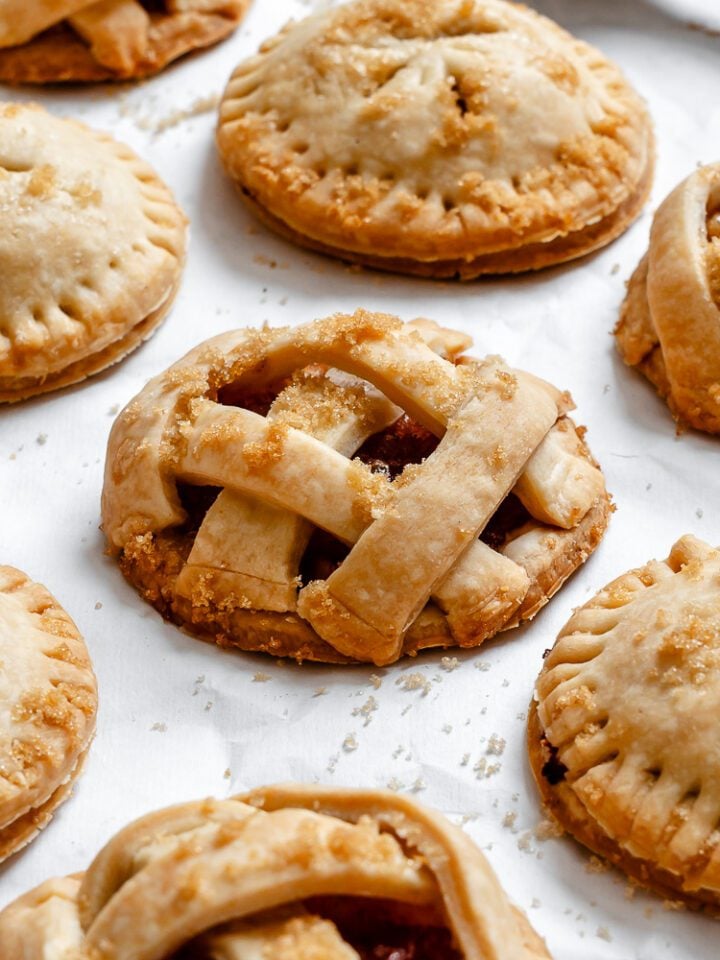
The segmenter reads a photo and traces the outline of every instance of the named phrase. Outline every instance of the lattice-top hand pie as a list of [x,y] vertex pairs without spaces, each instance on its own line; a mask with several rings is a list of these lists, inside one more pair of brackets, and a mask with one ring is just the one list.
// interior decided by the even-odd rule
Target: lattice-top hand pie
[[193,50],[216,43],[235,30],[251,0],[29,0],[0,0],[0,82],[13,84],[71,82],[137,79],[156,73],[172,61]]
[[222,103],[217,137],[222,161],[252,207],[271,227],[304,246],[381,269],[438,277],[464,277],[535,269],[576,258],[606,244],[624,231],[640,210],[650,189],[653,161],[652,131],[646,109],[615,65],[597,51],[525,7],[498,0],[358,0],[287,26],[234,72]]
[[124,145],[75,121],[58,119],[35,105],[0,105],[0,206],[3,210],[0,251],[0,402],[10,402],[75,383],[121,359],[149,336],[169,311],[180,281],[186,245],[186,221],[168,189],[151,168]]
[[614,862],[635,879],[673,899],[681,899],[693,905],[720,906],[720,740],[717,735],[720,712],[720,552],[687,535],[675,543],[667,562],[652,562],[617,579],[573,615],[547,658],[539,679],[529,725],[530,760],[542,794],[557,820],[582,843]]
[[[0,566],[0,862],[24,846],[48,823],[57,807],[68,797],[79,774],[95,728],[97,697],[95,679],[85,645],[74,623],[46,589],[12,567]],[[0,949],[0,956],[11,957]]]
[[597,544],[606,526],[609,504],[602,476],[567,413],[570,398],[528,374],[511,370],[496,356],[482,361],[459,355],[468,339],[424,320],[405,325],[396,318],[360,311],[353,316],[339,315],[296,328],[238,330],[207,341],[146,386],[116,420],[109,443],[103,499],[103,527],[126,575],[163,614],[219,644],[304,659],[390,663],[404,653],[432,646],[476,646],[488,637],[533,616]]
[[677,187],[658,209],[653,221],[648,252],[633,274],[615,333],[619,349],[626,363],[638,367],[655,386],[677,419],[698,429],[720,434],[720,164],[714,164],[697,170]]
[[471,840],[442,816],[406,798],[385,791],[343,790],[289,785],[263,789],[226,801],[209,800],[168,808],[142,818],[118,833],[98,855],[83,877],[49,881],[0,912],[0,952],[3,957],[48,960],[51,945],[53,957],[77,960],[165,960],[171,956],[205,960],[369,960],[380,957],[422,960],[550,960],[546,948],[521,912],[511,906],[485,858]]

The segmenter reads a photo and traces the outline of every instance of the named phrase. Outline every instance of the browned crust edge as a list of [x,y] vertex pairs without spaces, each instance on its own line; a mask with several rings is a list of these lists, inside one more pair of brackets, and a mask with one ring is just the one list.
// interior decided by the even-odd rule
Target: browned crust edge
[[0,863],[27,846],[49,823],[58,807],[69,798],[73,791],[77,780],[83,772],[92,739],[79,757],[68,779],[58,787],[43,804],[28,811],[20,817],[0,830]]
[[[181,260],[175,282],[168,296],[159,308],[154,311],[120,338],[98,352],[82,358],[62,369],[43,378],[0,378],[0,403],[14,403],[77,384],[119,362],[149,339],[169,313],[180,288],[184,268]],[[13,381],[13,386],[9,388],[4,387],[9,381]]]
[[561,827],[577,841],[619,869],[639,885],[658,894],[667,900],[681,903],[692,909],[702,911],[714,916],[720,916],[720,895],[708,890],[688,891],[684,889],[682,878],[654,865],[650,861],[632,856],[590,819],[583,805],[571,789],[563,781],[556,785],[550,784],[543,772],[545,765],[551,758],[550,746],[544,735],[537,709],[537,703],[533,698],[528,712],[527,743],[530,766],[541,796],[548,811]]
[[651,148],[648,164],[636,190],[610,215],[584,229],[573,232],[550,242],[529,244],[514,250],[491,253],[468,260],[460,259],[429,261],[368,255],[327,245],[295,230],[260,204],[245,185],[235,181],[245,203],[266,226],[294,244],[353,264],[386,272],[405,274],[432,279],[454,279],[469,281],[484,276],[529,272],[561,264],[587,255],[607,245],[624,233],[640,214],[650,194],[654,172],[654,152]]

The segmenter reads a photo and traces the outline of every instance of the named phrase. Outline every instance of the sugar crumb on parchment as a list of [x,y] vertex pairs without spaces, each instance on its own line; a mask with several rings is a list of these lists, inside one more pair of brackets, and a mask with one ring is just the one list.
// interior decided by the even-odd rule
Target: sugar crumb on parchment
[[357,707],[352,710],[352,715],[362,717],[364,720],[364,726],[368,726],[372,719],[372,714],[380,708],[377,700],[371,695],[361,707]]
[[493,733],[489,739],[486,750],[486,754],[500,756],[504,753],[506,745],[506,740],[496,733]]
[[489,763],[485,757],[481,757],[475,764],[473,767],[476,779],[487,779],[498,773],[501,768],[501,764],[497,763]]
[[486,672],[490,670],[492,665],[487,661],[484,660],[480,661],[476,661],[474,665],[476,669],[480,670],[482,672]]
[[467,766],[470,760],[470,754],[469,752],[464,754],[460,762],[460,766],[464,767]]
[[441,732],[445,734],[449,734],[452,732],[453,728],[451,724],[447,723],[445,723],[441,728]]
[[312,695],[313,698],[316,698],[328,694],[328,688],[324,686],[316,687]]
[[352,732],[346,735],[343,741],[342,748],[346,753],[351,753],[358,749],[359,744],[355,734]]
[[416,793],[421,792],[426,789],[426,784],[422,777],[418,777],[413,783],[410,788],[411,793]]
[[223,779],[230,780],[232,775],[230,767],[226,768],[223,774]]
[[563,837],[565,832],[558,822],[550,818],[544,818],[536,825],[533,832],[536,839],[542,843],[550,839],[557,839]]
[[327,767],[327,772],[331,774],[334,773],[335,770],[339,761],[339,754],[335,754],[330,756]]
[[590,855],[584,868],[586,873],[593,874],[602,874],[607,872],[611,868],[607,861],[603,860],[595,855]]
[[394,776],[387,781],[386,788],[394,792],[397,792],[403,789],[403,783]]
[[502,826],[507,829],[514,830],[516,821],[518,816],[517,811],[508,811],[505,815],[502,822]]
[[154,722],[150,728],[150,732],[159,732],[163,733],[167,731],[167,724],[163,722]]
[[257,683],[262,683],[270,681],[272,679],[271,675],[263,672],[257,672],[253,675],[252,682]]
[[405,692],[421,691],[421,696],[426,697],[432,688],[431,684],[425,675],[419,672],[415,672],[398,678],[395,683]]
[[380,689],[382,682],[382,677],[376,673],[370,675],[369,680],[370,684],[376,689]]
[[45,433],[39,433],[36,438],[36,443],[41,446],[45,445],[47,441],[48,435]]
[[607,927],[603,926],[599,926],[596,931],[596,936],[600,939],[610,942],[612,941],[612,937]]
[[453,671],[459,667],[460,663],[457,657],[443,656],[441,659],[441,669],[449,673]]
[[192,695],[193,697],[198,695],[200,687],[204,684],[205,680],[205,675],[199,675],[195,680],[193,686],[193,690]]
[[103,605],[101,601],[97,601],[94,606],[95,611],[102,609]]

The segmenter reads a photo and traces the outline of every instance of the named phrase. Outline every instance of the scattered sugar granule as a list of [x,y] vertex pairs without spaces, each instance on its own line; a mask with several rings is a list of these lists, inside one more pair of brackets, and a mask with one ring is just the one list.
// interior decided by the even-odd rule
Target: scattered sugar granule
[[612,267],[610,273],[612,275],[616,275],[620,270],[620,265],[619,263],[615,263]]
[[564,835],[564,831],[560,824],[553,820],[547,818],[540,821],[534,829],[534,835],[538,841],[543,842],[547,840],[560,838]]
[[205,712],[209,712],[212,708],[214,704],[213,705],[213,701],[207,701],[205,705],[204,710]]
[[460,761],[460,766],[464,767],[468,765],[470,758],[470,753],[465,753],[462,758],[461,763]]
[[330,757],[327,767],[327,772],[331,774],[334,773],[336,767],[339,761],[339,755],[335,754]]
[[451,724],[446,723],[442,725],[441,731],[445,734],[449,734],[452,732],[453,728]]
[[150,729],[153,732],[167,732],[167,727],[166,723],[162,722],[155,722]]
[[491,668],[491,664],[487,661],[477,661],[474,666],[477,669],[483,672],[488,672]]
[[111,406],[107,411],[107,415],[111,416],[115,416],[118,412],[120,408],[119,404],[116,403]]
[[473,768],[475,773],[476,779],[487,779],[499,772],[501,765],[497,763],[488,764],[488,763],[485,757],[481,757],[475,764]]
[[503,827],[512,830],[514,827],[518,816],[517,811],[508,811],[505,815],[502,822]]
[[396,681],[396,685],[400,686],[403,691],[408,692],[412,692],[418,690],[422,691],[421,696],[427,696],[431,689],[431,683],[421,672],[415,672],[399,678]]
[[531,902],[530,907],[533,909],[537,909],[541,907],[541,902],[538,898],[534,898]]
[[517,848],[523,852],[533,853],[534,849],[532,843],[532,835],[531,831],[526,831],[517,839]]
[[267,682],[272,679],[271,675],[266,673],[260,672],[256,672],[253,677],[252,682],[261,683]]
[[397,779],[396,777],[392,777],[387,783],[387,788],[395,792],[397,792],[401,790],[403,786],[402,782]]
[[351,753],[357,749],[359,745],[354,733],[349,733],[345,738],[342,745],[343,750],[347,753]]
[[451,672],[455,670],[460,664],[458,658],[454,657],[445,656],[441,658],[441,669],[447,672]]
[[696,511],[696,516],[698,519],[702,519],[704,514],[703,515],[703,510],[699,507]]
[[405,706],[401,712],[401,716],[405,716],[412,708],[412,704],[409,704]]
[[376,690],[381,688],[382,683],[382,679],[379,675],[375,674],[370,674],[369,681]]
[[505,749],[506,743],[505,739],[495,733],[493,733],[490,738],[487,745],[486,753],[492,755],[501,756]]
[[680,912],[686,910],[686,905],[682,901],[664,900],[662,904],[662,909],[667,912],[670,911]]
[[97,610],[98,610],[102,609],[103,605],[102,602],[98,601],[95,604],[94,609]]
[[624,893],[625,899],[630,900],[634,900],[637,890],[637,888],[632,882],[628,882],[624,889]]
[[314,691],[312,696],[315,698],[325,695],[328,692],[326,687],[317,687]]
[[509,687],[510,683],[510,681],[506,678],[505,678],[502,683],[503,688]]
[[585,872],[592,874],[601,874],[607,872],[609,869],[609,864],[605,861],[594,855],[591,855],[585,865]]
[[47,442],[47,434],[43,433],[39,433],[36,438],[36,443],[41,446]]
[[612,941],[612,937],[608,928],[604,926],[599,926],[596,931],[596,936],[600,939],[610,942]]
[[205,675],[199,675],[194,682],[194,687],[193,691],[192,696],[198,696],[200,686],[205,682]]
[[231,779],[231,772],[230,767],[226,768],[223,774],[223,778],[227,780]]
[[377,711],[379,705],[374,697],[370,696],[362,706],[358,708],[354,708],[352,711],[352,716],[360,716],[364,718],[364,726],[368,726],[372,719],[372,713]]
[[410,788],[411,792],[416,793],[420,792],[426,789],[426,785],[424,781],[420,776],[414,782]]
[[[149,122],[149,128],[156,134],[160,134],[191,118],[214,111],[220,102],[220,94],[214,93],[206,96],[197,98],[189,107],[174,111],[165,117],[158,120],[153,123]],[[141,120],[138,125],[142,124]]]
[[395,750],[392,755],[393,759],[398,759],[402,754],[405,748],[401,745],[398,745],[398,746]]

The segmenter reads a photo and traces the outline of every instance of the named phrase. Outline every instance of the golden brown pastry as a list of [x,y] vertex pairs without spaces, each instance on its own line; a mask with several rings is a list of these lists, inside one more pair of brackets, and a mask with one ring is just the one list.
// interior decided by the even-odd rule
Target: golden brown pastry
[[615,333],[619,350],[627,364],[638,367],[667,401],[675,418],[698,429],[720,434],[720,164],[713,164],[697,170],[677,187],[658,209],[653,221],[648,252],[633,274]]
[[186,248],[186,220],[169,191],[153,170],[127,147],[75,121],[58,119],[36,105],[0,104],[0,206],[4,212],[0,242],[0,402],[11,402],[81,381],[121,359],[146,339],[169,311],[180,281]]
[[164,960],[172,955],[207,960],[367,960],[377,956],[414,957],[418,960],[549,960],[548,950],[520,911],[512,907],[485,858],[466,835],[440,815],[404,797],[381,790],[345,790],[291,785],[261,789],[235,799],[202,801],[164,809],[136,821],[116,835],[92,862],[85,876],[49,881],[0,912],[0,952],[3,957],[43,960],[47,958],[109,960]]
[[170,62],[194,50],[214,44],[228,35],[237,27],[251,0],[28,0],[0,0],[0,82],[12,84],[34,84],[138,79],[159,72]]
[[297,327],[236,330],[207,341],[147,385],[117,418],[109,442],[103,498],[103,528],[126,576],[162,614],[217,644],[301,659],[390,663],[406,653],[433,646],[476,646],[493,634],[532,617],[597,545],[607,523],[609,504],[603,478],[567,413],[571,399],[533,376],[509,369],[499,357],[476,360],[462,354],[469,339],[424,320],[406,324],[391,316],[358,311]]
[[[56,808],[69,796],[80,773],[95,727],[97,696],[95,678],[84,642],[72,620],[45,588],[11,566],[0,566],[0,862],[29,843],[50,820]],[[0,956],[10,957],[0,950]]]
[[602,246],[621,234],[638,214],[648,195],[653,169],[653,136],[646,108],[615,65],[597,51],[526,7],[496,0],[357,0],[289,25],[234,71],[221,107],[217,139],[223,163],[250,205],[266,223],[296,243],[355,262],[401,273],[470,279],[479,275],[536,269],[576,258]]
[[547,657],[537,685],[529,723],[529,749],[532,768],[544,800],[561,825],[586,846],[610,860],[636,880],[670,898],[696,906],[720,907],[720,743],[717,733],[720,710],[720,552],[687,535],[675,544],[666,562],[654,561],[615,580],[573,615]]

